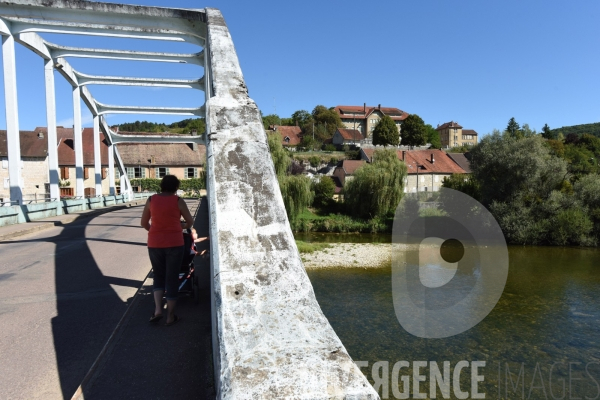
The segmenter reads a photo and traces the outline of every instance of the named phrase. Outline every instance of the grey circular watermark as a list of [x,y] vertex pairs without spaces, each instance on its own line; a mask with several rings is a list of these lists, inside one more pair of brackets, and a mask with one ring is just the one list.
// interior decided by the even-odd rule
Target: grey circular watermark
[[392,247],[392,283],[393,301],[396,317],[404,329],[413,335],[423,338],[443,338],[453,336],[468,330],[485,318],[497,303],[504,289],[508,273],[508,251],[504,236],[497,222],[485,207],[468,195],[448,188],[441,188],[436,211],[428,214],[436,216],[419,217],[419,206],[415,195],[406,195],[397,208],[393,226]]

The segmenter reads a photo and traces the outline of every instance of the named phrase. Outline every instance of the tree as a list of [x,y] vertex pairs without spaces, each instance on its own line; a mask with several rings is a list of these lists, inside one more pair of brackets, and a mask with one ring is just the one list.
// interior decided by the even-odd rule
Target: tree
[[271,124],[272,125],[281,125],[281,121],[280,117],[276,114],[269,114],[271,115],[264,116],[262,117],[264,129],[266,130],[270,129]]
[[501,135],[497,132],[483,138],[481,142],[470,151],[473,178],[479,183],[481,192],[481,200],[484,206],[488,206],[495,202],[506,202],[511,201],[517,197],[532,201],[536,199],[543,200],[567,178],[567,167],[566,162],[550,153],[550,149],[544,145],[544,141],[539,135],[519,140],[511,136]]
[[280,175],[278,179],[279,184],[284,203],[289,220],[293,221],[313,202],[313,193],[310,188],[311,184],[310,179],[304,175]]
[[381,145],[388,146],[386,145],[398,146],[400,141],[398,129],[394,121],[387,115],[383,115],[375,127],[373,131],[372,141],[374,145]]
[[404,194],[404,181],[407,172],[406,165],[398,159],[395,149],[375,150],[373,157],[373,162],[365,165],[356,170],[352,180],[346,182],[345,191],[345,202],[351,214],[364,218],[372,218],[393,215]]
[[328,176],[322,176],[319,181],[313,183],[312,187],[314,192],[313,206],[317,207],[322,208],[329,206],[333,200],[333,196],[335,192],[335,184],[332,178]]
[[427,134],[427,143],[430,143],[432,149],[441,149],[441,139],[439,131],[438,131],[429,124],[426,124],[425,126]]
[[312,112],[312,116],[315,122],[315,126],[323,129],[324,130],[319,132],[319,139],[324,140],[332,137],[335,132],[337,128],[343,128],[344,126],[339,116],[333,107],[329,109],[322,105],[317,105]]
[[299,110],[293,113],[291,118],[294,124],[299,126],[302,128],[308,123],[312,123],[312,116],[308,111],[304,110]]
[[285,175],[288,171],[290,167],[292,161],[288,154],[287,150],[284,149],[281,142],[281,136],[277,133],[272,133],[268,135],[268,144],[275,170],[275,171],[278,176]]
[[519,138],[520,134],[519,133],[520,129],[521,129],[519,124],[516,121],[514,117],[512,117],[509,121],[508,125],[507,126],[506,131],[510,136],[515,138]]
[[549,140],[552,139],[554,139],[554,135],[551,131],[550,127],[546,123],[542,129],[542,137]]
[[404,145],[413,146],[420,146],[425,144],[427,140],[427,131],[423,120],[416,114],[411,114],[403,121],[401,130],[402,142],[400,142]]

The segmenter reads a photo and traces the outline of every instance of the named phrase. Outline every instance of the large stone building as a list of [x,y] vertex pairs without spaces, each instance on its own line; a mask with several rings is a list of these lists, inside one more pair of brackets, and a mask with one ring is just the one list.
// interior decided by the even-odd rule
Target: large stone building
[[366,139],[372,139],[372,133],[379,120],[385,115],[389,116],[395,122],[400,135],[402,121],[407,118],[409,114],[397,108],[377,106],[366,106],[366,102],[363,106],[336,106],[335,109],[345,127],[349,129],[357,130],[363,134]]
[[438,125],[436,129],[440,134],[441,142],[443,148],[449,148],[465,146],[472,146],[478,144],[478,135],[476,131],[464,129],[461,125],[454,121],[450,121],[441,125]]

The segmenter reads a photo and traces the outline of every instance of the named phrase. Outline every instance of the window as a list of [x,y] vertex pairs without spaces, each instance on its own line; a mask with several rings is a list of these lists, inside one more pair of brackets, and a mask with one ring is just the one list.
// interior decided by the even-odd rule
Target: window
[[69,178],[69,168],[67,167],[61,167],[60,170],[60,175],[62,180],[65,180]]
[[101,179],[106,179],[107,175],[107,168],[101,168]]
[[127,175],[129,179],[141,178],[145,178],[145,169],[141,167],[127,167],[126,170]]
[[155,168],[155,177],[158,178],[162,178],[167,175],[169,175],[169,168],[163,167],[158,167],[160,168]]
[[435,178],[435,182],[439,182],[439,176],[436,175]]
[[84,179],[89,179],[89,169],[88,167],[84,167]]
[[197,178],[197,169],[195,168],[186,168],[185,175],[185,177],[189,179],[193,178]]

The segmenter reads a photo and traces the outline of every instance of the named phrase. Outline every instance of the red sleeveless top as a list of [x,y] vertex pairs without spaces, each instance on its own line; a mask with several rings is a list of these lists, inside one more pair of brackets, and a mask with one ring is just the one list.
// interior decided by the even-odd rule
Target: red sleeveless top
[[151,226],[148,235],[148,247],[153,248],[166,248],[170,247],[183,246],[184,242],[180,219],[181,213],[178,206],[179,197],[175,195],[170,196],[154,195],[150,198],[150,210]]

